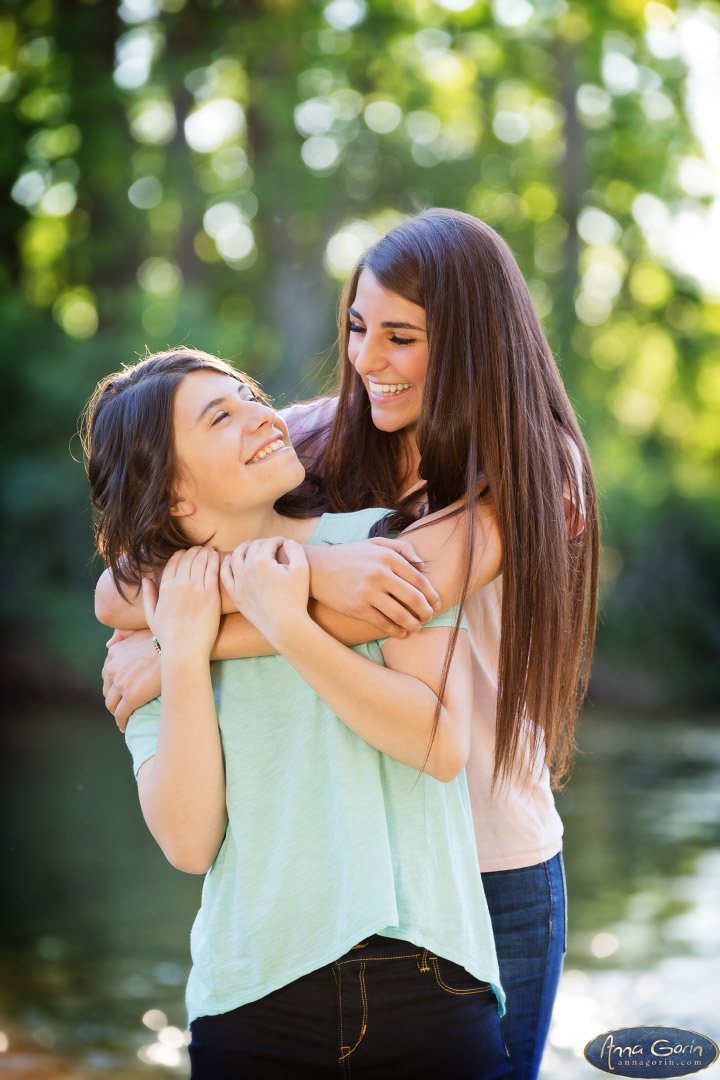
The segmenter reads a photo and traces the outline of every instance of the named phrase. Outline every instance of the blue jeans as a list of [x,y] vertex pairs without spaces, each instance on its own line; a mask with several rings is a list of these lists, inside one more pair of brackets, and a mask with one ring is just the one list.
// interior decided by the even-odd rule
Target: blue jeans
[[493,927],[502,985],[506,995],[506,1012],[501,1022],[504,1040],[510,1056],[512,1080],[535,1080],[538,1074],[548,1032],[566,946],[566,896],[562,855],[558,854],[547,862],[514,870],[483,872],[482,879]]
[[509,1064],[503,1044],[495,996],[487,983],[479,982],[463,968],[408,942],[374,935],[335,961],[255,1001],[221,1015],[197,1018],[191,1025],[192,1039],[189,1046],[193,1080],[399,1080],[438,1080],[441,1076],[461,1080],[509,1080]]

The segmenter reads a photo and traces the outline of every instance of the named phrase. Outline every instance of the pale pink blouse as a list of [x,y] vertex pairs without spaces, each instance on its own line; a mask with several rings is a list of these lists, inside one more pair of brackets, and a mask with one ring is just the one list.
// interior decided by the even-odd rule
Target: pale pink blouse
[[[491,871],[513,869],[544,862],[561,850],[563,826],[555,806],[547,767],[539,761],[530,769],[528,749],[514,774],[491,794],[491,785],[494,757],[498,666],[501,624],[502,580],[500,576],[466,600],[465,613],[469,624],[474,686],[472,731],[470,754],[466,769],[472,809],[480,871]],[[326,398],[314,402],[292,406],[281,413],[289,427],[291,438],[295,439],[315,429],[333,416],[336,399]]]

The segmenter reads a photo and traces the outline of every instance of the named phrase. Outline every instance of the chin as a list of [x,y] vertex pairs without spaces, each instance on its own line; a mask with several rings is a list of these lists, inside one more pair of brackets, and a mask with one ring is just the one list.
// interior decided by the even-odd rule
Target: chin
[[273,485],[277,491],[277,498],[291,491],[303,482],[305,475],[305,469],[296,455],[285,455],[286,461],[281,468],[277,468],[277,476],[273,478]]
[[371,409],[371,415],[373,424],[377,429],[388,433],[401,431],[415,424],[415,420],[404,417],[392,417],[382,413],[380,410]]

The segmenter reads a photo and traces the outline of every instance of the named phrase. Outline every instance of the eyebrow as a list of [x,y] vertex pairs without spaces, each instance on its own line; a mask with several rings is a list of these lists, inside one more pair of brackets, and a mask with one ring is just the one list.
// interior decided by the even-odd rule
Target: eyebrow
[[[208,412],[220,405],[224,404],[228,399],[228,395],[223,395],[206,403],[198,415],[195,422],[195,427],[199,424]],[[251,388],[245,383],[238,380],[238,394],[243,389],[247,390],[252,394]]]
[[[405,322],[385,321],[381,323],[381,328],[405,329],[414,330],[424,333],[426,332],[424,329],[415,325]],[[348,313],[361,321],[365,321],[360,313],[352,307],[348,308]]]

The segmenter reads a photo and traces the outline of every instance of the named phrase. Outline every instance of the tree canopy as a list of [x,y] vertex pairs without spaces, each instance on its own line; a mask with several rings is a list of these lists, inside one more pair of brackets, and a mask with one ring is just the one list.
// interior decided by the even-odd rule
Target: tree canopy
[[645,704],[708,698],[720,681],[720,581],[714,564],[720,535],[720,272],[707,251],[720,231],[720,144],[715,130],[720,66],[720,8],[715,3],[547,0],[122,0],[119,9],[89,0],[6,2],[0,18],[0,103],[3,127],[0,180],[7,192],[0,223],[4,392],[1,482],[5,619],[35,634],[82,679],[97,660],[98,634],[91,617],[90,532],[84,476],[67,451],[77,417],[98,378],[148,350],[186,342],[233,360],[283,401],[313,395],[331,371],[337,286],[365,246],[404,214],[432,204],[463,209],[486,220],[506,238],[518,257],[594,456],[604,513],[604,609],[596,683],[599,692]]

